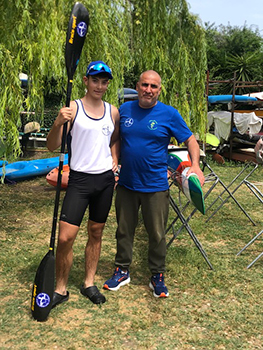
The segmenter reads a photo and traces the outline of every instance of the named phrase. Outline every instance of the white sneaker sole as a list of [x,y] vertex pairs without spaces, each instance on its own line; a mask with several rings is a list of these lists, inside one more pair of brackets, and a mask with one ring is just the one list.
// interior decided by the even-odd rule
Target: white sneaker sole
[[127,279],[119,283],[118,286],[114,287],[108,287],[105,283],[103,288],[108,290],[115,291],[116,291],[121,287],[125,285],[130,283],[130,277],[127,278]]
[[155,292],[154,287],[150,281],[149,286],[152,291],[153,289],[153,296],[157,298],[164,298],[169,296],[169,292],[165,293],[167,294],[163,293],[159,294],[161,295],[157,295]]

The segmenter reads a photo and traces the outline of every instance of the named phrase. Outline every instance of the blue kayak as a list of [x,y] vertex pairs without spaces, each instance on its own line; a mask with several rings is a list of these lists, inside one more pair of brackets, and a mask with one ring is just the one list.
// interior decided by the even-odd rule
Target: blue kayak
[[[232,95],[212,95],[208,96],[208,102],[212,104],[215,103],[228,103],[232,101]],[[235,102],[241,102],[245,103],[246,102],[257,101],[257,98],[249,96],[237,95],[235,95]]]
[[[36,160],[24,161],[20,161],[8,164],[5,167],[5,179],[12,181],[20,181],[29,179],[33,177],[45,175],[49,173],[53,169],[59,165],[59,157],[53,157],[55,158],[40,159]],[[68,156],[66,153],[64,161],[64,165],[68,164]],[[0,168],[0,179],[3,175],[3,170],[4,169]]]
[[9,163],[6,161],[0,160],[0,167],[3,167],[4,163],[6,165]]

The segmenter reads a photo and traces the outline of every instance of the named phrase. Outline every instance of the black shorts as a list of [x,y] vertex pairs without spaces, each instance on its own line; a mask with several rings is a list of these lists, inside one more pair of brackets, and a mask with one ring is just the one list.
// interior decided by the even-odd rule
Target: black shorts
[[88,174],[71,170],[70,171],[69,180],[61,211],[60,220],[78,226],[80,226],[87,207],[89,206],[89,219],[98,223],[105,223],[111,207],[113,193],[115,182],[114,175],[111,170],[100,174]]

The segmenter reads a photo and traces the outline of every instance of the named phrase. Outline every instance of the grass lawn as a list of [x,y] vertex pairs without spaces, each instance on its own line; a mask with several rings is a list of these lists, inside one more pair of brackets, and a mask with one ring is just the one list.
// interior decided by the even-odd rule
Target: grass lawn
[[[147,236],[141,219],[137,228],[131,272],[131,283],[116,292],[104,291],[108,302],[98,307],[82,296],[79,291],[84,276],[84,248],[86,241],[86,215],[74,246],[74,263],[70,275],[68,287],[70,298],[68,302],[52,310],[47,321],[42,323],[31,319],[30,304],[32,285],[37,267],[48,249],[52,223],[55,189],[46,182],[45,177],[10,185],[0,185],[0,208],[1,268],[0,286],[1,294],[1,349],[157,349],[190,349],[262,349],[263,338],[262,331],[263,323],[261,293],[263,282],[262,271],[263,259],[258,260],[249,270],[247,266],[263,249],[262,241],[258,240],[239,256],[235,256],[240,249],[262,229],[262,205],[246,186],[242,185],[234,195],[255,222],[255,227],[232,200],[227,201],[217,213],[207,222],[208,214],[195,213],[189,222],[191,228],[202,244],[213,267],[213,272],[209,267],[184,228],[169,248],[167,254],[167,263],[166,282],[170,295],[167,299],[155,299],[148,286],[150,275],[147,264]],[[96,283],[100,290],[105,280],[111,276],[114,268],[116,222],[113,204],[104,233],[102,251],[96,278]],[[209,160],[209,164],[225,183],[229,183],[244,165],[227,162],[223,165],[219,165]],[[249,179],[258,183],[258,187],[263,191],[263,168],[259,167]],[[206,200],[207,207],[223,189],[218,184]],[[171,192],[174,199],[179,204],[177,188],[172,188]],[[171,209],[170,222],[176,216]],[[170,230],[167,234],[167,241],[173,236]],[[207,183],[204,188],[204,193],[209,188]],[[190,204],[187,213],[194,208]],[[66,192],[62,191],[61,200]],[[178,220],[176,226],[182,226]]]

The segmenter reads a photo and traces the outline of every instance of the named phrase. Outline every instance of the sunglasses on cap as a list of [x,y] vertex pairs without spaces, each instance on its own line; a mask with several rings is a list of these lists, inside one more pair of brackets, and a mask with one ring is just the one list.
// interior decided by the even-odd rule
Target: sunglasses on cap
[[95,75],[100,73],[104,73],[104,72],[109,74],[111,80],[112,78],[112,73],[110,68],[105,64],[101,63],[96,63],[98,64],[93,65],[87,69],[86,76],[91,75]]

